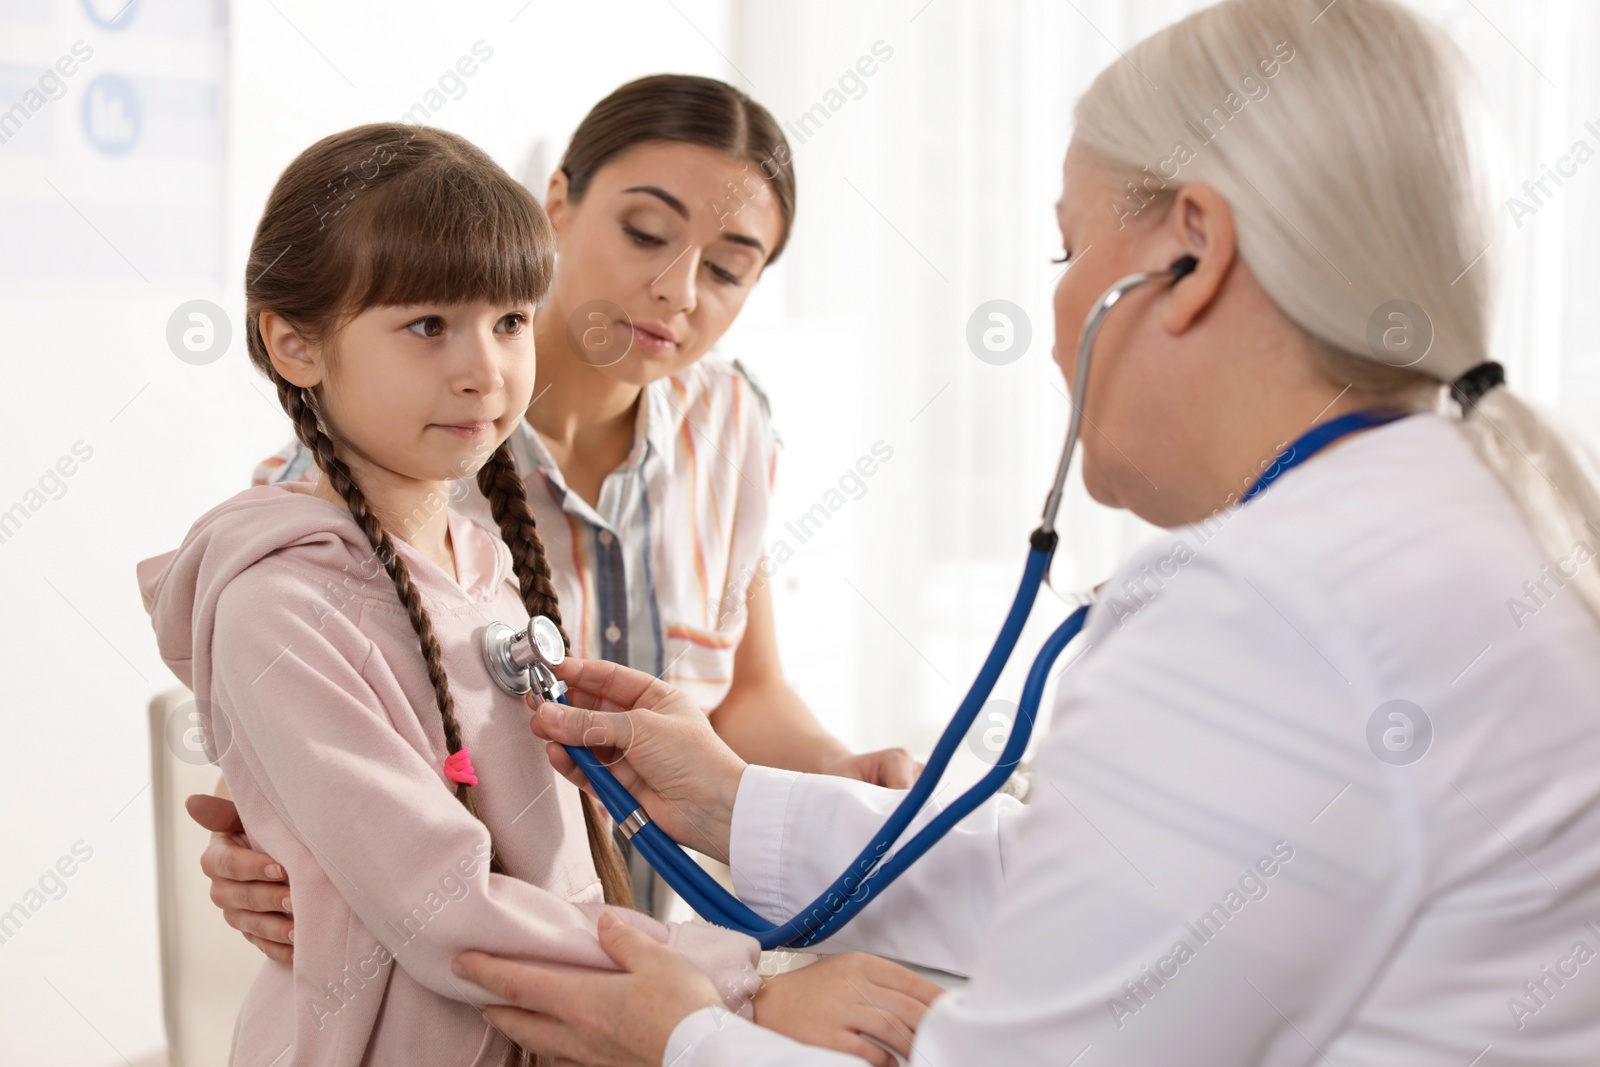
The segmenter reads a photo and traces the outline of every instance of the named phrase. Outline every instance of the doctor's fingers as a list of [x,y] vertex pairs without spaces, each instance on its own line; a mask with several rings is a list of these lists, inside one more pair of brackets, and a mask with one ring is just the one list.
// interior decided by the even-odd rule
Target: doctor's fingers
[[609,748],[617,751],[610,754],[613,759],[626,753],[636,740],[636,729],[630,713],[615,711],[596,711],[581,707],[570,707],[552,702],[545,702],[539,706],[535,716],[537,728],[535,732],[548,740],[570,745],[579,745],[591,748]]
[[655,1062],[642,1059],[607,1042],[603,1048],[596,1048],[603,1038],[577,1030],[556,1017],[504,1006],[492,1006],[484,1010],[484,1017],[493,1026],[526,1050],[550,1057],[556,1067],[657,1067]]
[[[562,744],[555,742],[550,742],[544,747],[553,769],[582,790],[599,799],[587,777],[575,763]],[[597,756],[623,787],[640,798],[650,791],[625,759],[619,759],[614,750],[604,749],[597,752]]]
[[483,1011],[485,1018],[492,1026],[518,1045],[532,1052],[554,1056],[557,1066],[572,1063],[593,1066],[593,1060],[573,1058],[584,1053],[579,1041],[566,1026],[555,1017],[504,1006],[491,1006]]
[[[582,980],[574,980],[570,972],[558,972],[552,969],[493,956],[480,951],[470,950],[456,956],[452,962],[452,972],[476,984],[502,1002],[520,1009],[526,1014],[540,1014],[546,1019],[567,1017],[582,994],[574,992],[574,987],[583,985]],[[514,1037],[511,1030],[504,1031]]]
[[[545,745],[545,751],[553,769],[582,790],[593,795],[594,791],[583,772],[578,768],[562,744],[548,740]],[[534,732],[537,737],[538,732],[535,727]]]
[[568,685],[570,697],[575,703],[596,707],[604,711],[624,711],[636,708],[661,709],[679,699],[687,699],[674,687],[649,674],[603,660],[587,660],[568,658],[554,669],[557,677]]
[[523,1048],[587,1064],[612,1062],[609,1057],[597,1059],[595,1049],[579,1039],[568,1022],[585,992],[591,986],[567,972],[559,972],[470,950],[455,957],[451,970],[481,987],[503,1003],[485,1008],[483,1015],[495,1027]]

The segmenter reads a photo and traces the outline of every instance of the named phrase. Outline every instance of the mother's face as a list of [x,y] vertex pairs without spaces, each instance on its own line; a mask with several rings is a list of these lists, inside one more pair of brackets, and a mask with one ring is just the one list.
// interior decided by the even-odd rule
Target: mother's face
[[[552,179],[546,208],[557,233],[558,266],[545,309],[567,324],[568,337],[576,340],[586,330],[609,330],[602,344],[577,346],[578,354],[596,353],[588,360],[613,378],[640,385],[676,373],[703,356],[734,322],[784,228],[778,203],[757,165],[708,147],[678,142],[644,142],[616,155],[597,170],[580,200],[569,199],[566,176],[559,173]],[[615,362],[600,354],[625,350],[627,354]]]

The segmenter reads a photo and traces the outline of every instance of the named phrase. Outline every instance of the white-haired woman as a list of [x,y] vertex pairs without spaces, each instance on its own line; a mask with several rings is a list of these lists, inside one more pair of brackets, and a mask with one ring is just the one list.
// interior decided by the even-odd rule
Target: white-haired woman
[[[1438,30],[1390,0],[1229,0],[1144,40],[1099,76],[1078,105],[1058,215],[1066,252],[1077,260],[1056,290],[1056,357],[1070,383],[1084,315],[1115,280],[1193,257],[1192,271],[1133,290],[1105,321],[1085,404],[1098,431],[1084,442],[1084,476],[1093,497],[1169,529],[1114,576],[1091,617],[1035,765],[1034,802],[990,801],[830,942],[969,974],[970,984],[933,1002],[909,1058],[924,1067],[960,1064],[1371,1065],[1600,1063],[1600,505],[1589,460],[1506,387],[1489,350],[1494,203],[1484,188],[1462,56]],[[629,741],[621,775],[667,832],[729,853],[741,896],[771,917],[789,916],[833,880],[900,797],[868,785],[744,766],[668,686],[618,668],[578,662],[565,674],[585,712],[540,711],[537,729],[558,741]],[[602,935],[629,974],[576,979],[474,954],[459,965],[518,1006],[490,1013],[523,1043],[594,1063],[819,1064],[852,1062],[719,1015],[715,992],[667,950],[616,926]],[[1365,426],[1312,450],[1309,428]],[[1232,506],[1278,467],[1269,490]]]

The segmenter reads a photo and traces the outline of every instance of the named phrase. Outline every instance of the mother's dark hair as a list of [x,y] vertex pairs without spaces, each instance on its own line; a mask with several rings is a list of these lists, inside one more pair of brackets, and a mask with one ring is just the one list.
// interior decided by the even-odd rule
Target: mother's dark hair
[[766,262],[775,262],[785,247],[792,228],[796,204],[796,184],[791,149],[777,121],[767,109],[742,92],[721,81],[700,76],[663,74],[644,77],[623,85],[593,106],[574,132],[558,168],[568,179],[568,196],[575,202],[582,199],[594,175],[608,160],[636,145],[648,142],[678,142],[712,147],[756,166],[761,181],[773,189],[784,227]]

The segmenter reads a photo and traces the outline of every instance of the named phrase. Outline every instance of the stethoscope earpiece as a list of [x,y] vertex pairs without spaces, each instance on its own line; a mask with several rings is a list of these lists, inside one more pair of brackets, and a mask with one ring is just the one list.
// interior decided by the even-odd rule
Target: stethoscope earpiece
[[1172,276],[1172,285],[1176,283],[1196,269],[1198,265],[1198,261],[1196,257],[1187,254],[1173,261],[1168,269]]

